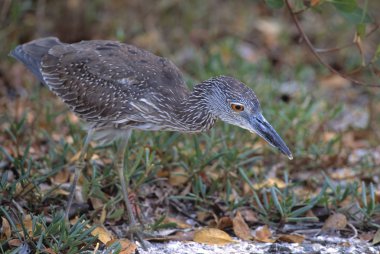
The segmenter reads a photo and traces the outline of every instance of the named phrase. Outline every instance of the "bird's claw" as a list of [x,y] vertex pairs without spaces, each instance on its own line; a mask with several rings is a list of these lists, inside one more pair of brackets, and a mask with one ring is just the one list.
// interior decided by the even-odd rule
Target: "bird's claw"
[[138,224],[134,224],[129,226],[127,232],[128,237],[133,243],[135,238],[140,243],[142,248],[145,250],[147,250],[150,244],[149,243],[149,242],[144,240],[144,237],[148,237],[149,235],[149,234],[145,232],[145,230],[144,226]]

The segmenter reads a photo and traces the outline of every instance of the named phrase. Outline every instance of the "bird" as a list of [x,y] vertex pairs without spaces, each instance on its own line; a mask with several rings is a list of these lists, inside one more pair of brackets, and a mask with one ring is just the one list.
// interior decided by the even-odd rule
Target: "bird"
[[[90,40],[73,43],[65,43],[54,37],[46,37],[19,45],[11,51],[10,55],[25,65],[45,86],[62,100],[80,118],[85,121],[87,128],[87,135],[75,166],[75,170],[65,211],[65,218],[68,219],[69,213],[78,179],[85,165],[84,159],[90,142],[109,143],[118,142],[116,169],[118,173],[130,228],[136,227],[137,223],[128,196],[128,191],[124,165],[126,149],[132,130],[153,131],[172,131],[184,133],[195,133],[207,131],[212,128],[218,119],[230,124],[240,127],[258,135],[289,158],[293,158],[291,151],[283,140],[263,115],[259,101],[254,91],[242,82],[233,77],[227,76],[212,77],[195,85],[193,90],[189,90],[181,72],[170,60],[135,46],[116,41],[106,40]],[[140,231],[136,230],[133,234],[144,246]]]

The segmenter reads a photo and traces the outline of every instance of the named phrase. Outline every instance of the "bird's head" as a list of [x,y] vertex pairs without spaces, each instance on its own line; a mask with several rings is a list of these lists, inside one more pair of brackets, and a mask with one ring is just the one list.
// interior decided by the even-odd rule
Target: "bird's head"
[[255,94],[251,89],[241,82],[232,77],[220,76],[207,81],[210,86],[208,100],[209,105],[212,113],[223,121],[233,125],[235,125],[248,130],[257,134],[265,140],[271,145],[277,148],[290,159],[293,159],[292,154],[285,143],[275,130],[264,117],[261,112],[260,104]]

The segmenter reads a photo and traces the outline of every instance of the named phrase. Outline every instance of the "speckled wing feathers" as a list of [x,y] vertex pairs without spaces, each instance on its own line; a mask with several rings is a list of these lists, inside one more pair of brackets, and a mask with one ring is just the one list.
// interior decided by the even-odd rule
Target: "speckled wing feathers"
[[[79,43],[58,45],[51,48],[41,61],[41,72],[47,86],[65,102],[76,113],[82,118],[97,125],[130,125],[134,127],[145,126],[148,130],[150,125],[158,121],[169,120],[170,115],[161,111],[170,110],[166,107],[174,107],[188,96],[188,91],[181,74],[177,67],[168,60],[154,55],[149,52],[139,49],[133,46],[111,41],[84,41]],[[170,98],[170,106],[162,102],[167,98]]]

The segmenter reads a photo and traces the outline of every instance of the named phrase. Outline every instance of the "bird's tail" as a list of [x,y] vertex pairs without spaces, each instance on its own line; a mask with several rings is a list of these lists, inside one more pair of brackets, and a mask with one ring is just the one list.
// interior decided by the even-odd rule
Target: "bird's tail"
[[38,39],[18,46],[11,51],[9,55],[13,57],[23,63],[41,82],[44,82],[42,75],[40,70],[42,57],[47,54],[49,50],[56,45],[62,44],[58,38],[52,37],[48,37],[46,38]]

